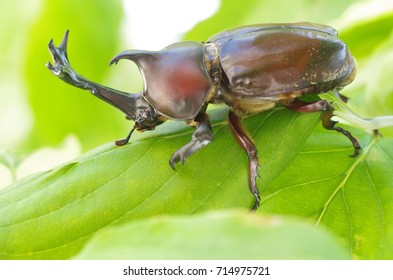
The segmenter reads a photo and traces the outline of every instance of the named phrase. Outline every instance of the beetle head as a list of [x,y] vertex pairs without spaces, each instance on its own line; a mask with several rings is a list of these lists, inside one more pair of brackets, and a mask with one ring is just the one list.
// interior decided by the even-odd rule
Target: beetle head
[[144,98],[141,94],[136,95],[135,103],[132,107],[132,111],[126,112],[127,116],[135,122],[135,128],[140,131],[152,130],[158,125],[164,122],[165,118],[158,114],[155,110]]
[[203,44],[196,42],[180,42],[171,45],[160,51],[130,50],[124,51],[111,60],[110,64],[116,63],[122,59],[128,59],[134,62],[138,67],[144,79],[144,89],[141,94],[150,105],[160,114],[169,118],[177,120],[192,120],[198,113],[206,101],[212,83],[205,65]]

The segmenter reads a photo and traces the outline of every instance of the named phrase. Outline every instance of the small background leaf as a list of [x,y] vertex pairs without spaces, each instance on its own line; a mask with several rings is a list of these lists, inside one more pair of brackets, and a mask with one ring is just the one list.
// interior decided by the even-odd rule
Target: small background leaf
[[202,215],[186,216],[162,216],[126,224],[121,226],[108,228],[96,234],[80,253],[74,258],[78,259],[212,259],[348,259],[349,255],[333,238],[324,231],[315,228],[308,224],[290,219],[284,219],[277,217],[272,218],[240,212],[220,212],[206,213]]

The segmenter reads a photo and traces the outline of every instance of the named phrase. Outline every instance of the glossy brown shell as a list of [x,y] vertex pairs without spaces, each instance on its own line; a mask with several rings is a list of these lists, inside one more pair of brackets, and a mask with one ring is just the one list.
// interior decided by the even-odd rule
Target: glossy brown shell
[[222,85],[233,97],[256,99],[277,100],[286,98],[286,94],[319,93],[345,86],[353,80],[355,73],[355,63],[353,58],[346,46],[341,40],[337,38],[337,33],[332,27],[307,23],[299,23],[295,24],[268,24],[248,26],[222,32],[212,37],[207,41],[215,44],[218,48],[220,64],[224,73]]

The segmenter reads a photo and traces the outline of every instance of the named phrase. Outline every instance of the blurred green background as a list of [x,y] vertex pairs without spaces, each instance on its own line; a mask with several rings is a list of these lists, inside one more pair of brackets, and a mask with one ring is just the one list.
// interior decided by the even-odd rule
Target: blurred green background
[[333,25],[339,32],[342,39],[346,41],[358,61],[359,67],[357,80],[343,91],[351,98],[350,106],[364,116],[388,115],[393,113],[393,85],[390,81],[393,73],[392,33],[393,19],[393,0],[360,1],[348,0],[283,0],[278,2],[274,0],[222,1],[159,1],[113,0],[60,1],[38,0],[27,1],[17,0],[11,2],[0,0],[0,49],[3,54],[0,64],[0,156],[3,166],[0,172],[2,185],[31,172],[28,168],[37,169],[39,156],[34,158],[34,167],[27,165],[19,175],[15,169],[25,157],[45,146],[58,146],[63,143],[64,158],[59,156],[57,161],[42,162],[42,170],[71,158],[81,152],[122,137],[126,134],[132,123],[125,121],[120,112],[86,93],[62,83],[51,75],[44,65],[51,58],[46,47],[52,37],[58,44],[66,30],[70,28],[69,53],[71,64],[83,75],[97,82],[127,91],[136,92],[142,87],[142,81],[135,65],[123,63],[110,69],[107,62],[122,49],[132,48],[159,49],[176,40],[185,39],[202,41],[221,30],[247,24],[271,22],[311,21]]
[[[102,84],[130,92],[139,91],[143,85],[138,69],[131,63],[125,63],[109,68],[108,63],[113,56],[127,48],[160,49],[174,41],[183,39],[201,41],[222,30],[248,24],[279,22],[310,21],[334,26],[357,59],[358,73],[356,80],[341,92],[350,97],[349,106],[360,115],[369,117],[393,114],[393,0],[296,0],[194,1],[78,0],[60,1],[38,0],[27,1],[17,0],[11,2],[0,0],[0,49],[4,55],[0,60],[0,188],[33,172],[46,170],[73,159],[82,153],[125,136],[132,125],[120,112],[86,92],[74,88],[60,81],[46,69],[45,63],[51,59],[47,46],[51,38],[59,45],[65,30],[70,29],[68,50],[69,58],[74,68],[85,77]],[[133,219],[152,216],[163,207],[170,213],[178,213],[185,207],[185,213],[193,213],[187,202],[204,205],[206,197],[203,191],[198,198],[184,197],[184,202],[177,198],[188,191],[181,186],[194,182],[196,186],[189,188],[192,194],[198,193],[199,185],[192,176],[207,171],[201,181],[211,178],[215,187],[214,176],[198,164],[198,157],[193,158],[197,173],[181,170],[176,175],[160,160],[174,151],[174,147],[166,147],[164,142],[156,145],[155,157],[148,155],[141,167],[155,165],[155,173],[172,179],[177,188],[139,188],[139,182],[127,185],[123,183],[135,179],[128,168],[130,151],[134,152],[140,146],[140,154],[150,150],[155,139],[133,145],[128,145],[120,152],[107,145],[79,159],[77,169],[72,162],[57,169],[53,173],[43,173],[41,182],[34,182],[35,177],[19,182],[20,192],[5,189],[3,199],[4,213],[10,215],[10,226],[4,215],[3,244],[30,252],[30,246],[41,242],[62,252],[51,255],[39,250],[32,257],[71,257],[97,231],[106,226],[105,220],[121,224],[115,214],[124,210],[124,221],[128,221],[126,213]],[[178,229],[201,223],[213,228],[216,235],[207,236],[203,245],[216,244],[219,234],[239,231],[241,242],[252,241],[249,245],[252,251],[254,240],[249,237],[247,214],[208,214],[202,222],[197,218],[188,225],[188,219],[144,220],[136,227],[146,229],[140,233],[140,238],[147,238],[152,228],[163,230],[157,233],[157,244],[161,244],[163,235],[168,236]],[[335,232],[350,240],[346,245],[353,251],[362,250],[360,243],[375,248],[369,240],[384,239],[383,255],[367,249],[361,258],[391,257],[390,243],[384,237],[390,236],[384,221],[375,221],[380,227],[374,233],[374,225],[370,223],[367,242],[358,235],[353,236],[341,231],[346,212],[337,214],[337,207],[327,216]],[[112,249],[113,236],[121,249],[134,229],[134,225],[112,232],[111,239],[105,233],[94,240],[96,246],[88,247],[85,253],[90,259],[97,255],[96,248]],[[140,194],[130,192],[131,187],[141,191],[141,197],[150,199],[149,191],[157,192],[155,200],[170,202],[157,205],[147,204],[151,211],[138,213],[139,208],[131,215],[126,202],[112,205],[104,204],[127,196],[136,200]],[[385,209],[381,213],[391,213],[390,184],[377,164],[385,163],[392,164],[391,158],[381,152],[376,156],[365,147],[368,163],[375,161],[382,178],[376,180],[383,195]],[[307,147],[317,155],[323,166],[324,158],[319,152],[321,147],[333,148],[326,143],[336,135],[321,134],[317,129]],[[281,214],[298,215],[290,207],[302,208],[302,202],[312,202],[313,197],[303,197],[310,193],[300,189],[298,195],[299,200],[271,212]],[[324,249],[287,256],[291,258],[349,258],[348,254],[340,249],[333,255],[319,255]],[[356,197],[352,200],[360,204],[353,208],[358,220],[358,231],[362,233],[365,214],[374,216],[373,207],[363,212],[363,201]],[[297,231],[298,224],[290,229],[298,233],[299,242],[288,242],[295,246],[305,240],[331,248],[331,237],[319,239],[304,238],[303,231]],[[302,162],[304,169],[313,169],[308,164],[309,150],[299,156],[307,159],[293,163],[283,181],[303,178],[290,175]],[[63,219],[71,224],[60,231],[54,226],[60,219],[41,213],[52,213],[58,208],[65,211]],[[278,224],[274,218],[252,223],[261,234]],[[22,218],[30,222],[30,214],[34,217],[30,224],[20,223],[21,233],[19,241],[14,238],[12,224]],[[337,158],[340,163],[348,162],[352,172],[362,158],[353,163],[351,158],[344,158],[331,152],[328,160]],[[113,191],[108,188],[103,195],[95,190],[96,185],[105,186],[109,176],[115,176]],[[30,239],[30,231],[37,228],[53,236],[52,244],[45,235]],[[107,163],[114,154],[117,158],[120,169],[107,168]],[[237,199],[226,189],[221,200]],[[376,140],[370,140],[373,153],[380,151]],[[393,136],[391,127],[382,130],[387,139]],[[391,139],[381,144],[384,152],[389,151]],[[361,182],[369,192],[374,182]],[[81,210],[92,213],[92,217],[80,217]],[[306,211],[300,217],[313,220],[305,206]],[[228,245],[239,237],[228,234]],[[206,209],[221,208],[220,204],[209,204]],[[67,212],[69,199],[76,209]],[[152,185],[156,182],[169,180],[151,177]],[[26,203],[38,206],[29,212]],[[315,236],[312,227],[306,227],[310,236]],[[270,205],[268,200],[263,211],[268,214]],[[252,119],[248,122],[256,127],[259,120]],[[191,251],[201,246],[189,243]],[[154,245],[140,250],[157,250]],[[248,258],[254,257],[248,253],[237,257]],[[164,124],[162,130],[170,128],[171,124]],[[140,245],[136,234],[134,246]],[[328,166],[333,167],[339,165],[333,161]],[[171,199],[180,202],[171,206]],[[136,168],[135,173],[146,176]],[[328,173],[335,174],[332,170],[321,170]],[[245,165],[238,171],[245,173]],[[321,191],[321,202],[326,200]],[[282,200],[279,194],[274,202]],[[266,238],[262,235],[261,242],[266,242]],[[44,224],[41,217],[49,219]],[[287,119],[297,118],[288,114]],[[64,242],[68,247],[55,243]],[[247,192],[238,195],[248,197]],[[19,199],[24,203],[13,203]],[[266,258],[272,256],[269,250]],[[120,176],[111,174],[118,171]],[[49,200],[41,204],[43,198]],[[201,236],[207,232],[202,229]],[[125,237],[120,240],[117,235]]]

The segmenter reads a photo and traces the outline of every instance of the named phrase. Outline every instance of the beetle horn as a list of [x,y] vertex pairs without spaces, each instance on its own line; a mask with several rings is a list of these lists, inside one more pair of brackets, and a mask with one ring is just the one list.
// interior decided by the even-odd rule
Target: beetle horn
[[154,59],[156,56],[156,52],[143,50],[126,50],[124,51],[123,51],[117,55],[110,61],[110,65],[116,64],[122,59],[126,59],[130,60],[134,62],[139,66],[141,66],[142,58],[143,60],[147,58]]
[[68,44],[69,30],[66,30],[66,31],[63,38],[61,43],[60,44],[58,48],[60,50],[58,51],[64,54],[64,55],[67,59],[68,61],[67,48]]
[[49,61],[46,65],[49,70],[55,75],[65,82],[76,87],[90,91],[94,95],[112,105],[122,111],[131,119],[135,120],[136,109],[138,100],[141,98],[141,94],[130,94],[104,86],[91,81],[80,75],[72,68],[68,59],[67,51],[68,37],[69,33],[67,30],[62,41],[57,48],[54,44],[52,39],[48,46],[54,62],[53,66]]

